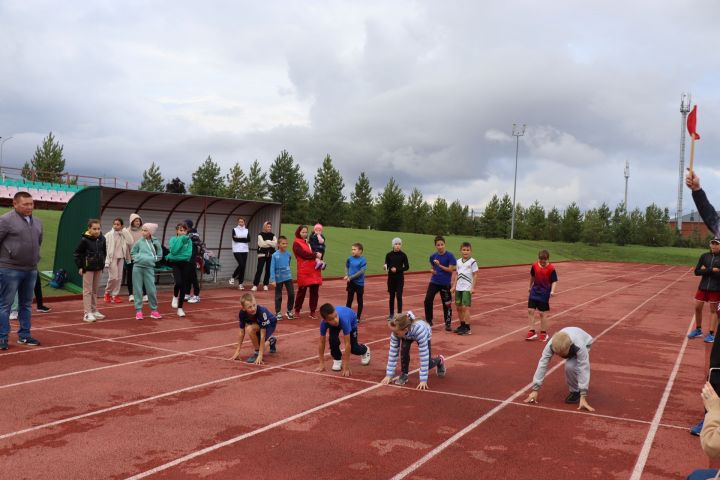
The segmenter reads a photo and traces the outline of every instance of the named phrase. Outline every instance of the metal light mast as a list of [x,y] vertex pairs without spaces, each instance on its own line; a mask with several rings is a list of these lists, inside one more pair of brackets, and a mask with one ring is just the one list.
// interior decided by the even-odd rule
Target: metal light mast
[[677,202],[677,219],[676,224],[678,232],[682,230],[682,201],[684,181],[685,172],[685,168],[684,164],[686,129],[687,116],[690,111],[691,98],[691,94],[682,93],[680,108],[681,118],[679,171],[678,195]]
[[629,210],[628,203],[628,182],[630,173],[629,166],[629,161],[626,160],[626,164],[624,170],[625,184],[624,205],[626,210],[626,215]]
[[515,170],[514,178],[513,197],[512,216],[511,225],[511,229],[510,240],[514,239],[515,222],[516,212],[516,193],[517,173],[518,161],[519,141],[519,137],[524,135],[526,127],[525,123],[524,125],[513,124],[513,128],[512,135],[516,137],[516,147]]

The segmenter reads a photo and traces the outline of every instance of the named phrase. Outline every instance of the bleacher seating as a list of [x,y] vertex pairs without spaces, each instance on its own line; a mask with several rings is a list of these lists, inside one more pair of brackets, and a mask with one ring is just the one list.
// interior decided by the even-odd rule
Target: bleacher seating
[[37,182],[21,179],[0,178],[0,199],[12,199],[16,192],[23,190],[31,194],[35,200],[56,203],[67,203],[75,193],[85,187],[78,185],[59,184],[46,182]]

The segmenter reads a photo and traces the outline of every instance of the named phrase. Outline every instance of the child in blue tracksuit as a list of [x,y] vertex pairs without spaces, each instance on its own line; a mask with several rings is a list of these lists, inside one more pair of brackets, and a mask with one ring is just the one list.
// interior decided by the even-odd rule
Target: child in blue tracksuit
[[346,262],[346,274],[344,278],[347,282],[347,296],[346,307],[351,308],[354,296],[357,294],[357,319],[360,323],[363,307],[363,300],[365,272],[367,267],[366,257],[362,256],[363,250],[363,245],[359,243],[354,243],[351,248],[351,255]]
[[291,254],[287,251],[288,241],[285,236],[278,237],[278,250],[273,253],[271,258],[270,273],[270,283],[275,289],[275,306],[276,316],[278,320],[282,319],[281,309],[282,305],[282,290],[283,286],[286,288],[288,296],[286,315],[289,320],[293,319],[294,292],[290,262],[292,258]]
[[239,359],[241,347],[246,333],[250,338],[254,347],[254,353],[246,359],[247,363],[264,364],[263,357],[265,344],[266,340],[269,344],[270,353],[276,353],[276,348],[277,338],[272,334],[275,332],[277,319],[267,308],[257,305],[255,298],[252,293],[246,293],[241,298],[241,309],[239,313],[239,322],[240,330],[237,347],[235,352],[231,359],[234,360]]

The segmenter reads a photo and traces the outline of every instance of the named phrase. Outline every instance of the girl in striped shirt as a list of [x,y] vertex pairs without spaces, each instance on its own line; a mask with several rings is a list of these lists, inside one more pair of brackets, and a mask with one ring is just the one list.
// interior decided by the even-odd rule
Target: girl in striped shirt
[[390,347],[386,375],[380,383],[384,385],[389,384],[395,372],[401,339],[410,342],[415,341],[418,345],[420,359],[419,380],[418,389],[428,389],[428,371],[437,366],[437,374],[440,378],[445,376],[446,368],[443,356],[431,357],[431,340],[432,332],[429,324],[423,320],[415,318],[411,311],[404,314],[400,314],[387,323],[392,331],[390,338]]

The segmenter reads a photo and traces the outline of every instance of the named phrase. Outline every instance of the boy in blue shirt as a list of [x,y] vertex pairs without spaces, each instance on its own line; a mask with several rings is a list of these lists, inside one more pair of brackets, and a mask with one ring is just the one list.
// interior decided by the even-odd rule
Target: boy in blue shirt
[[363,250],[363,245],[359,243],[353,243],[351,249],[351,255],[346,262],[346,274],[344,278],[347,282],[347,296],[346,307],[351,308],[354,296],[357,294],[357,321],[360,322],[363,309],[364,279],[367,267],[366,258],[362,256]]
[[445,331],[452,331],[451,325],[452,307],[451,285],[452,273],[456,267],[456,260],[453,254],[445,250],[445,239],[441,236],[435,236],[435,245],[437,252],[431,255],[429,259],[432,269],[432,274],[424,302],[426,322],[432,327],[433,321],[433,305],[435,296],[439,292],[441,297],[445,326]]
[[[358,319],[354,311],[349,308],[340,306],[335,307],[327,302],[321,306],[319,311],[322,319],[320,323],[320,335],[318,352],[319,358],[319,366],[316,371],[325,371],[324,355],[325,351],[325,337],[329,330],[329,344],[333,362],[332,371],[342,371],[342,376],[347,377],[351,375],[348,359],[350,353],[361,356],[361,365],[369,365],[371,358],[370,348],[365,345],[358,343],[358,333],[357,329]],[[342,331],[344,337],[345,351],[349,355],[343,355],[340,349],[339,334]]]
[[274,252],[271,258],[270,273],[270,284],[275,288],[275,306],[276,316],[278,320],[282,319],[281,309],[282,305],[282,288],[285,287],[287,291],[288,297],[286,316],[289,320],[293,319],[294,291],[291,271],[290,268],[291,254],[287,251],[288,241],[285,236],[278,237],[278,250]]
[[255,298],[251,293],[246,293],[241,298],[241,309],[239,313],[239,322],[240,330],[237,347],[235,352],[231,359],[235,360],[239,358],[242,344],[246,333],[250,338],[255,350],[253,354],[246,359],[247,363],[264,364],[263,359],[265,341],[269,342],[270,353],[275,353],[277,339],[273,334],[276,328],[276,318],[267,308],[257,305]]

